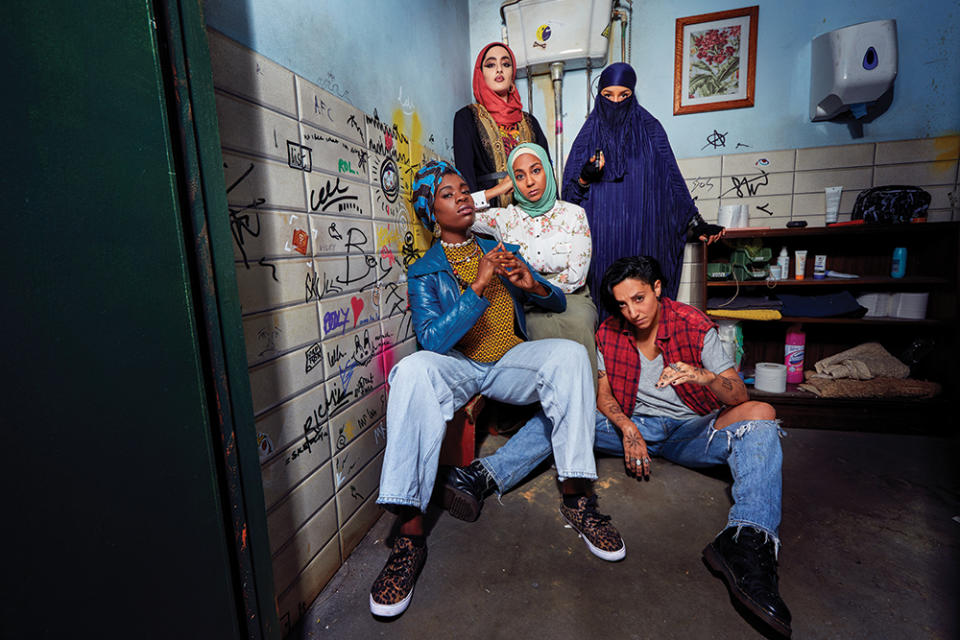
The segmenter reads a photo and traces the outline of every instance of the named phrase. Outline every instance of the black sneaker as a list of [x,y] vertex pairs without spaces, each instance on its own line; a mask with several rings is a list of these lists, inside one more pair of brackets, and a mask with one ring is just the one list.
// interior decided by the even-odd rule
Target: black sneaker
[[469,522],[475,521],[479,516],[485,496],[489,494],[494,485],[493,480],[479,461],[475,461],[468,466],[451,468],[444,480],[442,503],[444,508],[454,517]]
[[396,538],[389,558],[371,588],[370,603],[371,613],[378,616],[389,617],[400,615],[409,605],[417,578],[426,560],[427,549],[425,544],[419,547],[414,544],[410,537],[401,535]]
[[594,555],[608,561],[617,561],[623,559],[626,554],[625,544],[616,528],[612,525],[610,516],[601,514],[597,510],[597,496],[581,496],[577,502],[577,507],[572,509],[561,503],[560,511],[565,520],[575,529]]
[[776,554],[773,541],[767,540],[766,534],[746,525],[737,533],[737,527],[729,527],[719,534],[713,542],[707,545],[703,552],[704,557],[711,569],[720,574],[734,598],[776,631],[788,638],[791,634],[791,614],[779,594]]

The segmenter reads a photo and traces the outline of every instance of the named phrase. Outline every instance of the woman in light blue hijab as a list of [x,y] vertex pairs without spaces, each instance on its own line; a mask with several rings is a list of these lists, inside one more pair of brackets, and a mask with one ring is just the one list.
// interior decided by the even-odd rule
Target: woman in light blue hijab
[[597,311],[585,283],[592,255],[591,234],[585,211],[580,206],[560,200],[552,166],[545,148],[533,143],[522,143],[513,149],[508,158],[509,176],[513,185],[513,203],[504,208],[491,208],[477,211],[475,230],[490,233],[505,242],[520,245],[522,253],[532,268],[567,295],[567,309],[563,313],[541,312],[535,309],[527,310],[527,330],[531,339],[566,338],[583,344],[587,351],[596,375],[596,352],[594,335],[597,321]]

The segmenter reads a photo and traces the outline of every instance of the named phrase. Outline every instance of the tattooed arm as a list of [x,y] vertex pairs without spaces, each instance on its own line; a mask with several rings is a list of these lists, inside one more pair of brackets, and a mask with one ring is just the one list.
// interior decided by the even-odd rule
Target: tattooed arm
[[645,441],[634,423],[623,411],[618,401],[614,398],[609,381],[604,370],[599,370],[598,375],[598,390],[597,409],[622,433],[624,452],[624,462],[628,474],[637,477],[650,476],[650,458]]
[[681,362],[676,362],[665,367],[656,385],[659,388],[671,385],[675,386],[680,384],[691,383],[707,386],[721,402],[729,406],[734,406],[748,401],[748,394],[745,386],[734,368],[729,368],[717,374],[706,369]]

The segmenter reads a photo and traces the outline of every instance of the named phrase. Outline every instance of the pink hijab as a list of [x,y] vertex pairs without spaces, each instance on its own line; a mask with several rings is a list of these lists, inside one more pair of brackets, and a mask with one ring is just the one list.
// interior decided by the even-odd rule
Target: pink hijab
[[508,126],[519,122],[522,118],[522,104],[515,86],[512,86],[508,94],[506,102],[491,89],[487,85],[483,77],[482,66],[485,55],[493,46],[503,46],[510,56],[513,68],[513,76],[510,80],[515,81],[516,75],[516,62],[514,54],[507,45],[499,42],[493,42],[484,47],[476,59],[473,78],[473,93],[477,102],[486,108],[498,125]]

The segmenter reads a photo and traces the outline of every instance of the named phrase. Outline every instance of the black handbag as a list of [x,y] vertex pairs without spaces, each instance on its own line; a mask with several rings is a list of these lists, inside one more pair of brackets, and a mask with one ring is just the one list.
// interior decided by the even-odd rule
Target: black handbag
[[916,219],[925,219],[931,199],[930,193],[919,187],[900,185],[889,185],[866,189],[861,192],[856,199],[851,216],[853,220],[863,219],[865,223],[908,223]]

